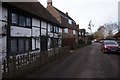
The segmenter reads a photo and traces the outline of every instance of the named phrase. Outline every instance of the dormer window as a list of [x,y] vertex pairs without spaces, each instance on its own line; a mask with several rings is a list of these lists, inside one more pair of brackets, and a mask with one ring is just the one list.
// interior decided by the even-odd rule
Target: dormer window
[[68,19],[68,23],[71,24],[72,24],[72,20],[70,19]]

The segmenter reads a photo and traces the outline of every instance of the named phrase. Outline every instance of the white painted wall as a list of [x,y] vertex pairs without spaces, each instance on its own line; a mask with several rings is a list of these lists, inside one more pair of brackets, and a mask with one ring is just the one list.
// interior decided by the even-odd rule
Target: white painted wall
[[[39,37],[40,36],[40,20],[35,18],[32,18],[32,25],[33,27],[32,27],[32,35],[33,37],[37,37],[36,41],[35,38],[32,38],[32,50],[35,50],[35,48],[39,48],[40,49],[40,38]],[[35,42],[37,42],[35,43]],[[36,44],[36,45],[35,45]]]
[[32,18],[32,26],[35,26],[40,27],[40,20],[36,19],[37,18]]
[[36,39],[32,38],[32,50],[35,50],[35,40]]
[[[2,63],[2,36],[0,35],[0,80],[2,79],[2,69],[1,67]],[[2,3],[0,1],[0,20],[2,19]],[[2,22],[0,21],[0,34],[2,33],[1,30]]]
[[[2,6],[0,5],[0,20],[2,20]],[[2,33],[2,22],[0,21],[0,34]],[[1,36],[1,35],[0,35]]]
[[[6,9],[2,7],[2,3],[0,1],[0,80],[1,80],[2,76],[2,68],[1,67],[2,63],[1,65],[3,59],[4,60],[6,57],[6,44],[7,46],[6,40],[6,36],[2,36],[2,33],[7,31],[6,30],[6,29],[4,25],[6,24],[7,26],[7,23],[6,22],[2,22],[2,20],[7,21],[7,9]],[[3,29],[4,27],[4,31]]]
[[50,37],[53,37],[54,36],[53,33],[48,33],[49,38]]
[[45,29],[41,29],[41,35],[47,36],[46,35],[46,30]]
[[[34,49],[37,48],[41,49],[40,46],[40,38],[39,38],[35,40],[33,37],[32,40],[32,50],[36,50]],[[34,42],[36,41],[36,43]]]
[[32,36],[38,36],[39,38],[40,34],[40,28],[32,27]]
[[24,28],[15,26],[11,26],[11,36],[16,36],[20,37],[18,36],[27,37],[31,37],[31,29],[27,28]]
[[41,28],[42,28],[46,29],[47,27],[47,23],[45,21],[41,21]]
[[6,8],[2,8],[2,20],[8,21],[7,20],[8,17],[7,16],[8,13]]
[[36,40],[36,48],[39,48],[40,50],[40,39]]
[[50,27],[53,25],[49,24],[48,24],[48,34],[50,31]]
[[58,38],[58,34],[55,33],[54,36],[56,38]]

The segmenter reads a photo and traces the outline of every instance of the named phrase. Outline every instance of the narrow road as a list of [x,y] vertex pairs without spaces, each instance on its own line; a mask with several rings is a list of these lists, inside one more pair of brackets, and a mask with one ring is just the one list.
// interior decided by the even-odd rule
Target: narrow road
[[26,77],[31,78],[117,78],[118,76],[118,55],[110,54],[103,54],[101,51],[100,44],[98,43],[93,43],[92,45],[88,46],[85,47],[75,51],[75,52],[63,60],[61,63],[57,64],[46,70],[41,72],[42,71],[38,71],[31,74]]

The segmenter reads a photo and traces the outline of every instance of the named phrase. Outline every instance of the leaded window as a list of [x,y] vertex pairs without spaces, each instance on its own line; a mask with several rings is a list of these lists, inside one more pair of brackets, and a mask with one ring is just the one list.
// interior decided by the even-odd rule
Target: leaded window
[[14,13],[12,13],[12,23],[13,25],[17,25],[18,23],[18,15]]

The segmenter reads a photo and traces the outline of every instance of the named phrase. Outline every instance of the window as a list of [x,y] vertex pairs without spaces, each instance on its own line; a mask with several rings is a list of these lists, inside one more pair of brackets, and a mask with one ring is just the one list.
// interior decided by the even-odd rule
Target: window
[[20,52],[24,51],[25,47],[24,49],[24,39],[20,38],[22,39],[18,39],[18,51]]
[[50,32],[50,26],[52,25],[48,24],[48,32]]
[[64,31],[66,33],[68,33],[68,28],[65,28]]
[[73,30],[73,34],[76,34],[76,32],[77,31]]
[[47,25],[47,23],[43,21],[41,21],[41,28],[42,28],[46,29]]
[[13,25],[17,25],[18,23],[18,15],[14,13],[12,13],[12,23]]
[[48,25],[48,32],[53,32],[53,26],[49,24]]
[[71,24],[72,24],[72,20],[68,19],[68,23]]
[[59,33],[62,33],[62,29],[60,27],[59,29]]
[[11,42],[11,52],[17,52],[17,40],[16,39],[12,39]]
[[28,39],[26,39],[25,44],[25,49],[26,51],[30,50],[30,40]]
[[19,17],[19,26],[25,26],[26,21],[25,18],[26,17],[20,16]]
[[59,31],[59,27],[56,27],[56,33],[60,32]]
[[57,33],[59,32],[59,28],[54,26],[54,32]]
[[16,53],[14,54],[23,53],[27,51],[31,50],[31,38],[12,38],[11,41],[11,53]]
[[53,26],[50,26],[50,32],[53,32],[54,28],[53,30]]
[[46,29],[41,29],[41,35],[45,35],[45,37],[47,33]]
[[32,21],[30,17],[22,16],[18,14],[13,13],[11,14],[12,20],[12,25],[15,26],[13,25],[18,26],[27,27],[31,27],[32,26],[31,23]]
[[31,19],[27,17],[26,20],[26,26],[30,27],[31,25]]

